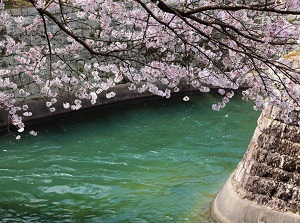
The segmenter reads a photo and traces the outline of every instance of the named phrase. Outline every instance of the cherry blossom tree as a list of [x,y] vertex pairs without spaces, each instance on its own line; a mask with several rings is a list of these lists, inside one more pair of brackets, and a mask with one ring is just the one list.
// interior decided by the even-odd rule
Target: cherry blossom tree
[[[181,84],[190,85],[202,92],[209,92],[213,86],[224,98],[218,103],[211,106],[215,111],[224,107],[234,95],[235,90],[246,87],[242,92],[244,100],[253,100],[255,109],[263,109],[265,103],[284,109],[281,119],[288,123],[297,123],[300,119],[300,71],[297,60],[300,51],[297,51],[300,43],[300,0],[258,0],[254,1],[242,0],[128,0],[124,1],[110,0],[28,0],[38,14],[29,24],[25,17],[19,16],[13,17],[4,10],[0,13],[0,20],[6,31],[0,40],[0,45],[5,56],[10,55],[19,63],[11,69],[4,67],[0,69],[0,103],[1,109],[7,110],[12,124],[16,126],[21,133],[25,130],[24,117],[34,115],[22,100],[16,100],[16,95],[25,98],[34,95],[17,77],[24,76],[39,86],[39,95],[44,95],[49,99],[45,104],[51,112],[55,112],[57,106],[62,106],[66,109],[75,110],[80,109],[83,100],[89,100],[92,105],[96,103],[99,94],[105,94],[107,98],[115,97],[114,87],[119,84],[129,83],[129,89],[141,93],[147,91],[160,96],[168,98],[172,92],[179,92]],[[44,39],[43,44],[34,46],[9,32],[9,28],[13,23],[17,26],[21,37],[24,33]],[[62,94],[73,94],[77,99],[70,101],[66,101],[61,105],[57,104],[57,98]],[[78,69],[73,66],[74,60],[82,66]],[[32,130],[31,135],[37,135]]]

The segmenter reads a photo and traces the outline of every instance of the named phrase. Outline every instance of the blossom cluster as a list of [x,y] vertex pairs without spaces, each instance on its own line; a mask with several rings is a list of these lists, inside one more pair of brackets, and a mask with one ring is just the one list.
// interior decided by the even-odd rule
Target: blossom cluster
[[[8,111],[11,121],[21,132],[25,131],[24,118],[35,114],[25,105],[15,99],[21,97],[26,98],[38,94],[44,96],[48,99],[45,105],[51,113],[60,108],[75,110],[81,109],[83,100],[87,100],[96,105],[99,94],[104,94],[108,100],[117,94],[112,90],[116,85],[127,82],[131,84],[129,89],[141,93],[147,91],[163,97],[170,98],[172,92],[178,92],[182,83],[187,84],[203,92],[208,92],[213,87],[218,89],[223,98],[220,102],[212,106],[215,111],[224,107],[234,95],[234,91],[242,87],[248,88],[243,91],[244,100],[253,100],[255,109],[263,109],[264,102],[286,109],[281,118],[288,123],[300,118],[295,112],[300,112],[299,64],[293,58],[283,56],[297,49],[300,42],[299,0],[264,1],[184,0],[159,0],[155,1],[135,0],[120,1],[108,0],[65,0],[47,2],[40,0],[34,6],[38,12],[34,20],[29,22],[23,16],[13,17],[5,11],[0,12],[0,25],[6,28],[7,32],[0,42],[0,46],[7,57],[11,56],[18,64],[12,68],[4,67],[0,69],[0,107]],[[11,26],[16,26],[20,33],[29,34],[36,40],[43,38],[42,45],[15,36],[14,32],[9,32]],[[22,83],[25,77],[38,87],[38,93],[29,88],[25,88]],[[65,94],[72,94],[76,99],[58,104],[58,98]],[[35,131],[30,134],[36,135]]]

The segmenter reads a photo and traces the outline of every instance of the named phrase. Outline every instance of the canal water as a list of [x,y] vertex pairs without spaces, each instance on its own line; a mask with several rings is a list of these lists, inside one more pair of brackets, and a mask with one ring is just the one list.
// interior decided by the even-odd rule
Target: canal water
[[259,113],[254,111],[251,103],[242,101],[239,97],[232,100],[225,109],[218,112],[211,110],[211,104],[221,99],[212,95],[192,95],[187,102],[178,97],[143,102],[87,112],[54,120],[29,127],[38,131],[38,136],[24,136],[18,141],[9,133],[0,134],[0,222],[98,222],[109,223],[128,222],[143,223],[172,222],[201,223],[210,222],[208,215],[209,206],[215,195],[220,189],[243,156],[254,130]]

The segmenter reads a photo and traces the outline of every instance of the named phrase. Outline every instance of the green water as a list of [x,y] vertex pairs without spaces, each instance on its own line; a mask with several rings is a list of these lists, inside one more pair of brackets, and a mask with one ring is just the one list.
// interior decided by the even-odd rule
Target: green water
[[210,95],[191,96],[191,101],[185,102],[180,98],[144,102],[85,113],[33,126],[39,133],[37,137],[25,136],[19,141],[14,140],[14,136],[4,133],[0,137],[0,222],[101,222],[105,223],[116,222],[140,223],[147,222],[189,222],[210,222],[207,215],[210,203],[243,156],[253,132],[259,113],[252,111],[252,104],[235,99],[223,110],[216,112],[211,110],[211,105],[216,98]]

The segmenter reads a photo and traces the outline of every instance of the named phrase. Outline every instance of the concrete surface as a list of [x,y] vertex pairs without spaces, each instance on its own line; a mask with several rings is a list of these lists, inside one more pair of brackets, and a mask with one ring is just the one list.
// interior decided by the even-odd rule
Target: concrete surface
[[300,215],[289,213],[284,213],[272,210],[266,206],[258,205],[251,201],[244,199],[240,198],[236,192],[232,183],[233,173],[228,180],[222,189],[218,194],[214,200],[212,204],[210,212],[213,220],[219,223],[300,223]]

